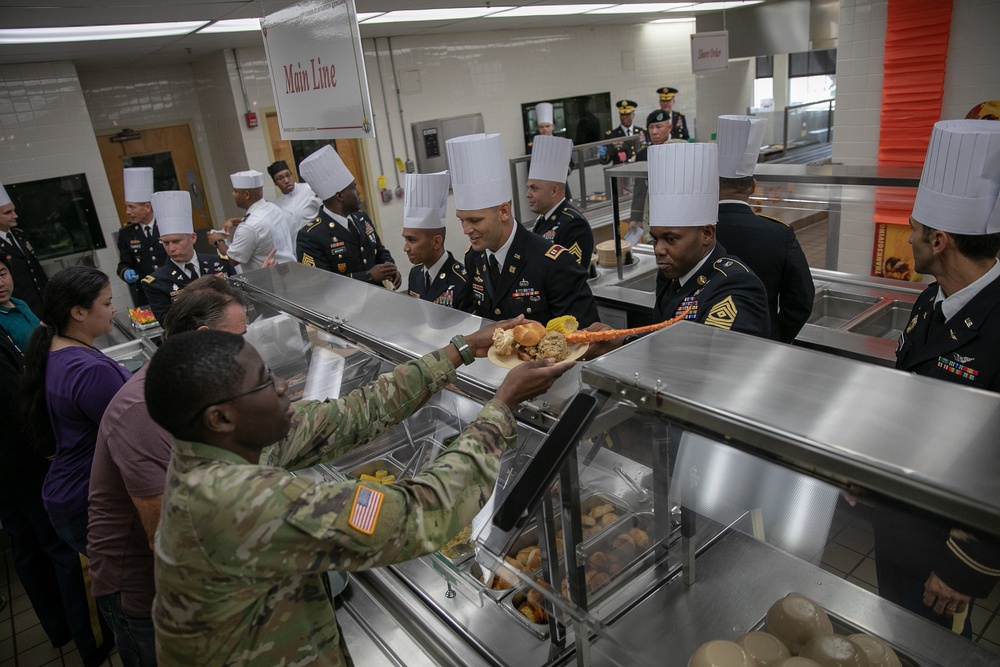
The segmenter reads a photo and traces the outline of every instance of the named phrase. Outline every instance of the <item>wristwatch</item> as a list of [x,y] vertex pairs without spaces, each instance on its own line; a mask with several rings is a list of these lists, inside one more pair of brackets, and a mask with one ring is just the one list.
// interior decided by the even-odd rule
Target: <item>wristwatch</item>
[[463,336],[457,335],[451,339],[451,343],[456,347],[465,365],[468,365],[473,363],[475,359],[474,353],[469,346]]
[[225,240],[224,238],[220,238],[213,242],[214,247],[218,248],[219,244],[225,242]]

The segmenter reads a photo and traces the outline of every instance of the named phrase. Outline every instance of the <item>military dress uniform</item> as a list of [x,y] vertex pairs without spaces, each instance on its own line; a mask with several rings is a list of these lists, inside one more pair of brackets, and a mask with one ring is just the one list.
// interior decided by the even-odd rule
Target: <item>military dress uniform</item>
[[502,452],[516,445],[516,423],[507,406],[489,401],[462,434],[422,473],[388,486],[355,481],[317,482],[291,473],[344,455],[402,421],[455,378],[455,368],[440,350],[402,365],[339,400],[296,402],[288,436],[263,450],[258,466],[235,454],[203,443],[176,441],[168,469],[156,547],[156,597],[153,610],[159,664],[211,666],[351,665],[323,580],[328,570],[358,571],[401,562],[433,552],[472,521],[494,488]]
[[[158,269],[141,281],[149,301],[150,307],[157,321],[162,324],[173,300],[185,286],[193,280],[172,261],[168,260]],[[235,269],[228,261],[224,261],[216,255],[197,253],[196,257],[199,264],[200,273],[198,277],[209,275],[221,275],[228,276],[235,275]]]
[[588,273],[565,248],[550,243],[514,221],[514,238],[500,273],[499,283],[495,285],[491,273],[489,260],[486,251],[478,252],[470,248],[465,254],[465,266],[471,280],[472,292],[472,314],[495,320],[504,320],[524,313],[526,318],[545,323],[552,318],[565,315],[574,315],[582,329],[599,320],[595,301],[587,281]]
[[561,246],[576,257],[577,262],[585,268],[589,267],[594,250],[594,238],[592,228],[586,218],[572,205],[568,199],[564,199],[548,217],[538,216],[534,226],[533,232],[551,242]]
[[671,132],[670,139],[681,139],[686,141],[690,139],[689,131],[686,122],[686,117],[682,112],[672,111],[670,113]]
[[791,344],[810,316],[813,307],[815,288],[808,263],[791,227],[774,218],[756,215],[747,203],[736,201],[728,201],[719,205],[719,221],[717,227],[717,240],[732,254],[748,266],[764,285],[767,292],[772,339]]
[[140,280],[128,286],[135,306],[146,306],[149,302],[142,286],[141,279],[151,274],[167,262],[167,256],[159,240],[159,231],[155,221],[150,224],[151,232],[147,239],[142,223],[131,223],[124,226],[119,230],[117,245],[120,260],[115,273],[124,281],[124,274],[129,268],[138,274]]
[[26,302],[37,317],[42,318],[42,306],[44,290],[48,282],[48,278],[34,252],[32,245],[23,232],[16,227],[12,227],[8,233],[14,237],[15,243],[8,242],[4,234],[0,234],[0,252],[4,252],[11,267],[11,274],[14,281],[14,288],[12,296],[20,299]]
[[428,288],[425,284],[425,270],[423,266],[415,266],[411,269],[408,279],[408,292],[410,296],[467,312],[471,306],[471,290],[468,279],[468,275],[464,265],[455,259],[450,250],[447,254],[447,259],[438,274],[434,276]]
[[349,231],[333,219],[322,207],[312,223],[302,228],[298,233],[296,241],[296,258],[301,263],[344,275],[365,282],[372,282],[370,271],[372,267],[384,263],[394,263],[391,254],[382,243],[371,221],[366,214],[358,211],[347,217],[355,229]]
[[[599,158],[602,164],[621,164],[625,162],[631,162],[635,160],[638,148],[634,142],[630,141],[619,144],[615,144]],[[639,146],[650,143],[647,129],[633,124],[631,136],[623,126],[620,125],[612,130],[606,130],[605,139],[622,138],[639,135]]]
[[659,280],[653,316],[657,323],[680,315],[686,309],[690,308],[684,319],[720,328],[769,338],[770,328],[767,304],[767,294],[763,285],[750,269],[736,258],[729,255],[721,244],[718,243],[698,271],[681,287],[677,280]]

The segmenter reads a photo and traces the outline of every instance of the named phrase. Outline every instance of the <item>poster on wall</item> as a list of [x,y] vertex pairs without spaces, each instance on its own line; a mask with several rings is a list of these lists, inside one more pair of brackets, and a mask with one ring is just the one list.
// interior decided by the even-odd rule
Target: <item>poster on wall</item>
[[282,140],[354,138],[374,137],[370,99],[354,0],[305,0],[261,19],[262,30]]
[[912,282],[921,282],[923,276],[915,271],[912,248],[908,240],[912,229],[907,225],[879,222],[875,222],[875,240],[871,275],[881,277]]
[[729,51],[728,30],[711,32],[695,33],[690,35],[692,70],[695,73],[707,71],[728,69]]

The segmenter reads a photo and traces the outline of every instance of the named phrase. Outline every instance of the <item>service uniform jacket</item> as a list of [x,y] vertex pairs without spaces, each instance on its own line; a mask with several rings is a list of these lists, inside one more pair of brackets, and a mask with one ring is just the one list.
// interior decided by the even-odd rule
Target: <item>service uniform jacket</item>
[[588,269],[594,250],[594,236],[589,221],[565,198],[562,203],[548,217],[538,216],[532,231],[551,242],[561,246],[576,257],[577,262]]
[[[600,158],[600,162],[604,164],[611,163],[616,165],[625,162],[630,162],[635,159],[637,148],[633,141],[620,144],[615,144],[607,150],[604,156]],[[623,126],[620,125],[612,130],[605,131],[605,139],[620,138],[629,137]],[[633,125],[633,132],[632,136],[638,135],[640,138],[640,144],[648,144],[650,140],[647,132],[645,128],[639,126]],[[621,154],[620,153],[624,153],[624,161]]]
[[673,292],[677,280],[658,280],[656,300],[654,308],[654,321],[659,322],[679,316],[686,309],[691,307],[684,319],[724,329],[746,333],[766,338],[770,333],[766,290],[757,276],[738,259],[728,254],[726,249],[718,242],[697,273],[689,279],[685,285]]
[[[991,391],[1000,390],[1000,277],[984,288],[948,321],[935,320],[934,305],[939,288],[937,283],[928,286],[918,298],[911,312],[911,317],[900,338],[895,368],[924,376]],[[879,504],[873,516],[877,559],[885,558],[921,585],[934,571],[950,588],[973,597],[987,597],[1000,577],[1000,543],[995,539],[984,541],[969,539],[962,533],[951,534],[952,526],[923,515],[919,516]],[[923,409],[940,409],[940,406],[922,406]],[[935,446],[947,448],[948,443],[943,441]]]
[[574,315],[582,329],[599,320],[595,301],[587,281],[588,273],[565,248],[552,244],[514,221],[514,238],[500,273],[499,285],[493,285],[486,250],[479,252],[470,248],[465,255],[465,265],[472,285],[472,314],[495,320],[504,320],[522,314],[527,318],[546,324],[549,319],[565,315]]
[[203,443],[175,441],[164,488],[161,524],[157,533],[155,574],[157,594],[152,611],[159,665],[271,667],[278,664],[338,667],[351,664],[324,583],[328,570],[360,571],[431,554],[470,523],[494,489],[501,455],[516,444],[516,422],[506,405],[490,400],[456,440],[415,477],[384,485],[356,481],[315,481],[292,473],[343,456],[399,423],[456,378],[454,368],[440,350],[405,364],[337,400],[295,402],[289,434],[263,451],[258,464],[251,464],[233,452]]
[[382,243],[371,221],[366,214],[358,211],[347,217],[353,221],[357,234],[346,230],[322,209],[312,223],[299,230],[296,242],[296,256],[298,261],[308,266],[313,266],[366,282],[372,282],[370,271],[375,265],[394,262],[391,254]]
[[0,251],[5,254],[11,266],[11,272],[14,282],[13,296],[26,302],[37,317],[42,318],[42,305],[44,290],[48,282],[48,278],[35,254],[30,242],[19,228],[13,227],[9,232],[15,237],[17,247],[7,242],[5,236],[0,235]]
[[[157,321],[162,324],[173,300],[186,285],[192,281],[185,272],[181,270],[171,261],[167,260],[165,264],[141,281],[145,292],[149,299],[149,305]],[[197,253],[196,256],[199,266],[200,273],[199,277],[207,275],[235,275],[235,268],[228,262],[223,260],[216,255]]]
[[[119,231],[117,245],[120,260],[116,272],[119,278],[124,279],[124,272],[130,269],[136,271],[140,280],[151,274],[167,262],[167,255],[159,240],[159,231],[154,219],[149,241],[147,240],[141,223],[130,223],[122,227]],[[148,298],[145,294],[141,281],[128,285],[135,306],[140,306],[148,304]]]
[[414,266],[411,270],[408,277],[408,291],[409,295],[420,299],[464,311],[468,311],[471,306],[472,297],[467,272],[464,265],[456,259],[449,250],[448,258],[438,274],[432,278],[429,291],[424,290],[424,269],[422,265]]
[[757,275],[767,290],[772,339],[791,344],[810,316],[814,304],[815,289],[808,263],[791,227],[774,218],[756,215],[747,203],[720,203],[716,238],[731,254],[737,257]]
[[686,116],[681,112],[671,111],[671,134],[670,139],[678,139],[689,140],[690,136],[686,122]]

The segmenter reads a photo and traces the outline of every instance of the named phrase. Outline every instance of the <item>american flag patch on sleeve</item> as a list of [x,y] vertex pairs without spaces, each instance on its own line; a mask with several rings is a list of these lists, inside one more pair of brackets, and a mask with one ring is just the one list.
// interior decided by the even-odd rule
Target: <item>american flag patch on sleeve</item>
[[369,536],[374,532],[377,520],[384,497],[382,492],[373,490],[363,486],[358,486],[355,495],[348,522],[350,526]]

